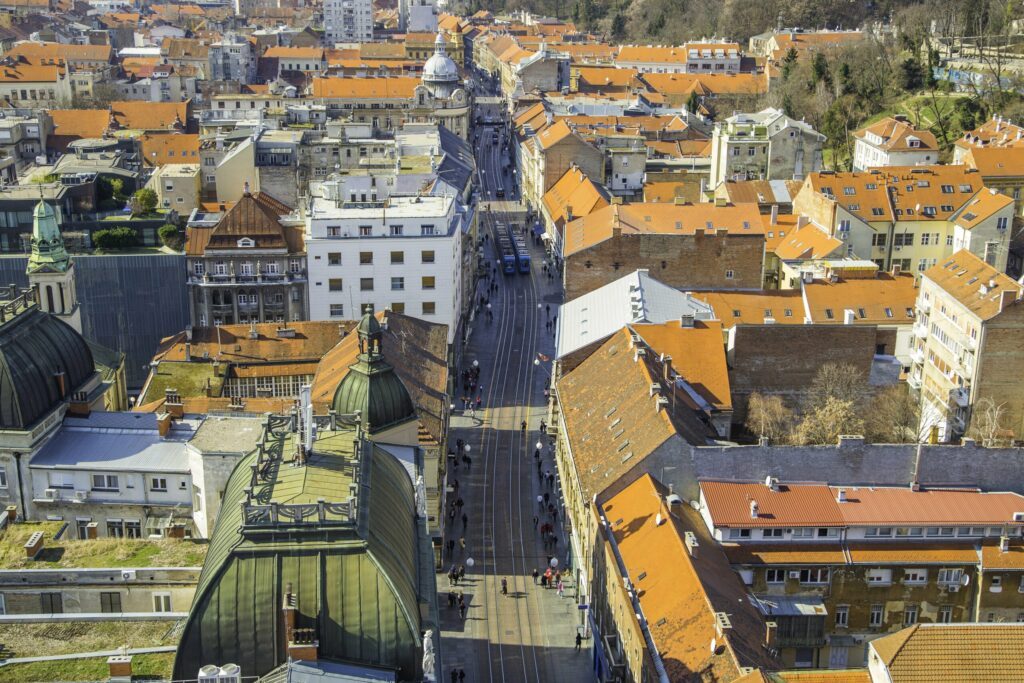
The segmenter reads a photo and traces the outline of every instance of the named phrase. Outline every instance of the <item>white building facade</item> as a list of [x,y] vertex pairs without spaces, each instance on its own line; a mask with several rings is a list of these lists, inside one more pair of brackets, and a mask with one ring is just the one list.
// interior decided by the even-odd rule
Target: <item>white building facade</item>
[[458,198],[451,196],[395,196],[379,200],[375,189],[346,189],[346,184],[338,180],[330,180],[313,187],[313,196],[305,209],[306,230],[305,241],[308,255],[310,320],[354,319],[369,305],[375,310],[386,309],[448,326],[448,342],[453,343],[458,326],[463,298],[462,257],[463,234],[469,227],[469,218]]
[[371,0],[325,0],[323,7],[325,38],[327,45],[331,47],[338,43],[371,41],[373,36],[373,9]]

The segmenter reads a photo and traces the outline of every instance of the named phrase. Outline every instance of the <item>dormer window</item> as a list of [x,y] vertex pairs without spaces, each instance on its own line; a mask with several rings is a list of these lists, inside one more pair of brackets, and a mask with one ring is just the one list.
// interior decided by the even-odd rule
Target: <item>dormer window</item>
[[252,238],[244,237],[237,241],[237,246],[240,248],[251,248],[255,247],[255,242]]

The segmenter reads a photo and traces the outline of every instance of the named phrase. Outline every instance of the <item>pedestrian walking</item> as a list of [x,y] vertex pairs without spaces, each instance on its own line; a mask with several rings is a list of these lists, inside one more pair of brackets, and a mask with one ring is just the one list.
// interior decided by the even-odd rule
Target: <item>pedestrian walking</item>
[[563,598],[564,588],[564,584],[559,580],[556,585],[557,585],[557,593],[559,598]]
[[450,677],[451,683],[458,683],[458,669],[454,668],[451,670]]
[[534,456],[538,463],[541,456],[541,452],[539,448],[538,447],[535,451]]
[[550,317],[550,310],[551,312],[550,304],[546,304],[546,312],[549,317]]
[[460,603],[459,608],[460,618],[465,621],[466,615],[466,607],[465,603]]
[[508,595],[508,587],[507,580],[506,578],[502,578],[501,583],[501,589],[502,595]]
[[541,461],[537,461],[537,477],[543,481],[542,467],[542,463]]
[[448,548],[448,556],[450,560],[454,549],[455,542],[454,539],[449,539],[448,544],[447,542]]
[[550,498],[550,494],[546,491],[543,495],[543,499],[545,504],[547,504],[548,503]]
[[464,504],[464,500],[461,497],[457,498],[455,505],[456,504],[457,508],[461,510]]
[[537,502],[541,512],[544,510],[544,501],[543,496],[539,495],[537,497]]
[[458,577],[461,581],[464,578],[465,574],[465,567],[464,565],[460,565],[458,573]]
[[547,586],[548,578],[546,574],[545,575],[541,575],[540,582],[541,580],[541,585],[543,588],[547,588]]
[[462,513],[462,521],[463,529],[465,530],[468,524],[468,517],[466,513]]
[[463,683],[465,679],[465,672],[464,670],[460,668],[459,670],[458,679],[459,683]]
[[533,519],[534,527],[536,531],[538,525],[538,521],[539,521],[537,516],[534,516]]
[[577,632],[575,639],[575,649],[577,652],[581,651],[582,638],[581,634]]
[[538,582],[539,572],[535,567],[532,572],[532,576],[535,586]]
[[525,432],[527,428],[527,423],[524,419],[521,423],[521,431],[523,431]]
[[460,537],[459,541],[460,547],[460,548],[464,553],[466,547],[465,543],[465,539],[464,537]]

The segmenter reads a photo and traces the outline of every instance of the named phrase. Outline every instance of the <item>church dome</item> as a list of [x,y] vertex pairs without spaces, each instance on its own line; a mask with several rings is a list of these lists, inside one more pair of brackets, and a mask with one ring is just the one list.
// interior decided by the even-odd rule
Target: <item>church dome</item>
[[453,83],[459,80],[458,68],[454,61],[447,56],[444,39],[440,31],[435,38],[435,53],[427,61],[423,70],[423,82],[428,83]]
[[416,418],[417,414],[411,395],[390,364],[384,360],[381,348],[383,331],[375,316],[368,311],[363,317],[357,328],[360,350],[357,362],[351,366],[335,391],[331,408],[340,415],[359,412],[363,428],[370,434],[376,433]]
[[83,337],[65,322],[33,306],[17,314],[0,325],[0,429],[27,429],[85,384],[95,374],[95,366],[91,350]]

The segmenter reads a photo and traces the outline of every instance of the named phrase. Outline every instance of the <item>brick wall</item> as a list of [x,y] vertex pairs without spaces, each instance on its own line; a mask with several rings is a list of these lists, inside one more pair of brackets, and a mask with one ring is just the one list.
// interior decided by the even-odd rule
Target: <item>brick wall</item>
[[[592,291],[638,269],[648,269],[652,277],[669,286],[681,289],[761,289],[764,255],[763,234],[707,236],[698,230],[697,234],[683,235],[661,234],[619,235],[566,258],[564,276],[567,301]],[[733,279],[726,279],[726,270],[733,270]]]
[[975,386],[974,401],[989,397],[998,404],[1002,404],[1005,411],[1004,426],[1014,432],[1015,439],[1024,439],[1024,391],[1020,388],[1024,377],[1024,356],[1022,352],[1022,328],[1024,324],[1024,304],[1017,304],[1009,307],[986,325],[983,341],[983,346],[978,355],[978,364],[974,380]]
[[747,399],[752,392],[782,395],[792,407],[796,407],[818,371],[825,364],[832,362],[849,363],[862,372],[866,379],[870,373],[877,336],[877,327],[870,325],[737,325],[730,333],[728,354],[730,382],[734,408],[734,423],[742,423],[745,418]]

